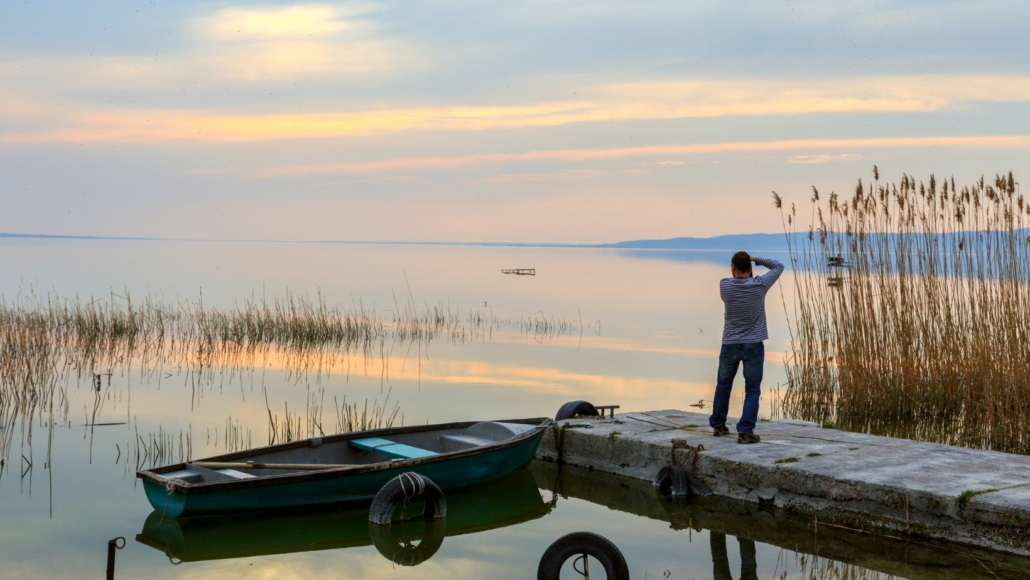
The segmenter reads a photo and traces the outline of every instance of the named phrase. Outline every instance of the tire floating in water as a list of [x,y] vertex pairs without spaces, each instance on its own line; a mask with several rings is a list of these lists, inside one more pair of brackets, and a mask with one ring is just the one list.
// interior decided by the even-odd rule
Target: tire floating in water
[[[585,567],[586,557],[590,556],[600,562],[608,580],[630,580],[629,569],[624,557],[617,547],[607,538],[591,532],[574,532],[561,537],[550,545],[542,556],[538,567],[537,580],[559,580],[562,567],[569,558],[578,557],[573,563],[574,568],[581,561]],[[576,571],[583,575],[584,570],[576,567]]]

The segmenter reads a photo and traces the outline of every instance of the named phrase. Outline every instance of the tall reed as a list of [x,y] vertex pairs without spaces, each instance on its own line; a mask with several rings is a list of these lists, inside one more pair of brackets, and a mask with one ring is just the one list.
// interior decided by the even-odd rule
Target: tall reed
[[782,406],[787,413],[821,422],[832,421],[841,426],[983,448],[1030,453],[1030,362],[1030,208],[1011,173],[957,188],[955,179],[919,181],[905,174],[899,183],[882,183],[874,166],[873,181],[860,181],[849,198],[832,193],[824,201],[813,186],[810,225],[799,236],[796,205],[784,208],[782,199],[774,192],[774,206],[781,210],[795,273],[795,299],[791,333],[793,355],[787,363],[788,386]]

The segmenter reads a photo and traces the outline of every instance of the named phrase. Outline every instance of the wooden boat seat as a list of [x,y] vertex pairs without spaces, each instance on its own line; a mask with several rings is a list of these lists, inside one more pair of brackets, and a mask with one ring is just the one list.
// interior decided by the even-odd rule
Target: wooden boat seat
[[365,451],[376,452],[389,457],[404,459],[412,459],[426,457],[436,455],[436,452],[426,450],[376,437],[359,439],[353,439],[349,441],[350,446]]

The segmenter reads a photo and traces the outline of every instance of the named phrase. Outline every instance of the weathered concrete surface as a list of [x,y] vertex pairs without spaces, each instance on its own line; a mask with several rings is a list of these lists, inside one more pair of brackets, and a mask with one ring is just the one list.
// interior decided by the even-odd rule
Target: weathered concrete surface
[[[571,428],[548,431],[538,450],[539,458],[557,460],[559,438],[563,462],[649,481],[664,466],[674,462],[689,467],[718,495],[757,503],[774,501],[776,506],[824,522],[958,542],[1030,556],[1030,457],[825,429],[812,423],[780,420],[760,423],[756,432],[762,436],[761,444],[737,445],[735,435],[713,438],[706,415],[673,410],[624,414],[607,419],[561,421]],[[704,445],[695,462],[692,449],[673,450],[673,439],[681,439],[691,446]]]

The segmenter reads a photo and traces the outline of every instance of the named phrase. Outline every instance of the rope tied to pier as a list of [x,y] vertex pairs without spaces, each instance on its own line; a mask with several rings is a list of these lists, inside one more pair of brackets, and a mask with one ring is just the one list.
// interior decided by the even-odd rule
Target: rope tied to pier
[[679,465],[676,451],[679,449],[684,449],[688,451],[690,462],[691,473],[696,472],[697,464],[699,460],[700,452],[705,450],[703,444],[692,446],[683,439],[676,438],[671,441],[672,445],[671,452],[671,461],[672,465],[683,467]]
[[577,428],[584,428],[589,429],[594,427],[590,424],[583,424],[573,425],[567,422],[560,426],[556,423],[552,423],[552,428],[556,430],[555,440],[556,462],[559,466],[563,464],[565,434],[568,429]]
[[560,466],[563,464],[564,438],[565,433],[569,426],[567,422],[559,428],[557,423],[552,424],[556,432],[555,438],[556,464]]

